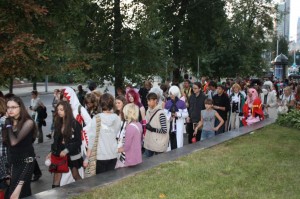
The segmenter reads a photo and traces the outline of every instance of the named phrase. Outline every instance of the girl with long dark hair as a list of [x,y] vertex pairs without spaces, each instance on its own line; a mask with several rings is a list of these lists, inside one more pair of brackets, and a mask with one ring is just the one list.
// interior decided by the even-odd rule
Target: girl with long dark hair
[[31,191],[30,182],[34,167],[35,154],[32,142],[35,139],[37,131],[35,123],[31,117],[28,113],[22,101],[19,97],[14,96],[7,100],[7,116],[3,130],[4,135],[4,140],[8,146],[8,154],[10,166],[11,174],[11,180],[8,194],[10,198],[21,198],[26,197],[31,195]]
[[[81,136],[81,132],[82,128],[81,125],[77,122],[73,116],[72,110],[70,104],[66,101],[60,101],[57,105],[55,111],[56,115],[54,125],[55,123],[54,132],[54,141],[51,147],[51,153],[47,157],[47,159],[50,159],[51,154],[56,156],[63,157],[67,156],[68,160],[68,166],[71,170],[72,175],[75,181],[82,179],[77,170],[83,166],[83,160],[81,154],[81,143],[82,145]],[[60,186],[61,176],[62,178],[62,173],[54,173],[53,185],[51,186],[54,188]]]

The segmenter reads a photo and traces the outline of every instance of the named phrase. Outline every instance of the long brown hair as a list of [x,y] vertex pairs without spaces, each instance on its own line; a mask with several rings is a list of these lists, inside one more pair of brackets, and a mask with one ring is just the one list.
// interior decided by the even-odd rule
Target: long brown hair
[[[65,141],[68,141],[71,137],[73,135],[73,131],[72,124],[73,123],[75,119],[74,118],[72,109],[70,104],[66,101],[60,101],[57,105],[55,109],[55,115],[56,113],[55,120],[55,125],[54,130],[55,128],[55,134],[60,133],[62,134]],[[64,118],[60,117],[58,114],[58,108],[60,105],[62,106],[65,114]],[[62,127],[64,127],[63,131],[62,132]]]
[[[28,120],[32,120],[34,124],[34,122],[33,119],[32,119],[27,110],[21,98],[16,96],[13,96],[6,100],[7,102],[12,101],[18,104],[20,109],[20,115],[18,119],[17,120],[17,132],[19,132],[23,126],[26,121]],[[36,125],[34,125],[33,134],[33,139],[35,139],[37,135],[37,130]],[[7,141],[7,134],[4,133],[3,136],[4,141],[8,142]],[[7,119],[11,119],[13,118],[9,118]],[[5,127],[4,130],[6,130]]]

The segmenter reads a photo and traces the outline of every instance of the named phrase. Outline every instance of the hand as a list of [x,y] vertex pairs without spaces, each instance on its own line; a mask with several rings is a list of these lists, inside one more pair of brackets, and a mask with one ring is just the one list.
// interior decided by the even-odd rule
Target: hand
[[51,152],[46,156],[46,160],[51,158]]
[[65,157],[67,153],[63,151],[61,151],[60,156],[61,157]]
[[124,152],[124,148],[123,147],[119,147],[121,148],[118,148],[118,153]]
[[84,162],[83,160],[83,167],[86,168],[87,167],[89,163],[89,159],[88,158],[85,158]]
[[195,133],[194,131],[193,136],[196,136],[197,134],[197,130],[195,130]]
[[218,131],[218,129],[219,128],[215,127],[214,126],[213,131]]
[[150,124],[146,124],[146,129],[150,131],[151,132],[156,132],[156,129],[151,126]]

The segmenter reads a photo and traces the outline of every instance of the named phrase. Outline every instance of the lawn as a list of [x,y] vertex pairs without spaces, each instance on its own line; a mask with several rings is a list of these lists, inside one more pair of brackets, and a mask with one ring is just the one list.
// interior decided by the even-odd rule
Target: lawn
[[76,197],[76,199],[123,198],[133,199],[158,198],[206,198],[204,199],[213,198],[260,198],[264,199],[275,198],[300,198],[300,134],[299,130],[282,127],[275,125],[270,126],[211,148],[199,151],[171,162],[168,162],[145,172],[124,179],[104,187],[95,189],[89,192]]

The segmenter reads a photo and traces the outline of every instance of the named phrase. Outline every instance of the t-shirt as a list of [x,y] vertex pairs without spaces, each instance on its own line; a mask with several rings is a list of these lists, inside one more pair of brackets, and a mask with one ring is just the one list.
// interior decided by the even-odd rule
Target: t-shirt
[[203,119],[203,127],[202,129],[206,131],[215,131],[213,130],[215,123],[215,115],[216,111],[212,109],[213,110],[206,111],[208,110],[203,110],[201,111],[201,115]]

